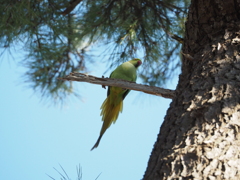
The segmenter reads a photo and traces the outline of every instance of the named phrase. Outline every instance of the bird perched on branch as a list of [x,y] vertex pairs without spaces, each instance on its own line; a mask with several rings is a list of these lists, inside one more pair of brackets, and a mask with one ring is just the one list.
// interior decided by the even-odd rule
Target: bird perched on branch
[[[107,93],[107,97],[103,103],[101,107],[102,110],[101,113],[103,124],[100,133],[99,137],[94,145],[91,150],[92,150],[97,147],[98,147],[100,141],[103,135],[107,129],[111,124],[116,122],[117,118],[118,118],[119,112],[122,112],[123,106],[123,101],[124,99],[130,91],[130,90],[119,87],[113,87],[109,86],[108,89]],[[137,69],[142,63],[143,62],[139,59],[134,59],[120,65],[111,73],[110,78],[116,79],[120,79],[129,81],[136,82],[137,76],[137,72],[136,74]]]

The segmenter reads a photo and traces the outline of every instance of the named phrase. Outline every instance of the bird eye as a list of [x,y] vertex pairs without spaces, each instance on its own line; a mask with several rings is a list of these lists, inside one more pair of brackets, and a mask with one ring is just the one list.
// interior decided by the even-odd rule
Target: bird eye
[[138,61],[138,66],[139,66],[143,63],[141,61]]

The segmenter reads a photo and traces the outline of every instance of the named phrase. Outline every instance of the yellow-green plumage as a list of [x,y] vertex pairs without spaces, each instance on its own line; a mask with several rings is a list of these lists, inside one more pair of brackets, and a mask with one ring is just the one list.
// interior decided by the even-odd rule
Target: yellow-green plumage
[[[97,141],[91,150],[92,150],[97,147],[98,147],[100,141],[103,135],[107,129],[111,124],[116,122],[117,118],[118,118],[119,112],[122,112],[123,106],[123,101],[126,96],[130,91],[131,90],[121,88],[119,87],[108,87],[107,97],[103,103],[101,107],[102,111],[101,114],[103,123],[98,140]],[[134,59],[127,62],[126,62],[119,66],[111,73],[110,78],[119,79],[135,82],[136,82],[137,76],[136,70],[142,63],[140,59]]]

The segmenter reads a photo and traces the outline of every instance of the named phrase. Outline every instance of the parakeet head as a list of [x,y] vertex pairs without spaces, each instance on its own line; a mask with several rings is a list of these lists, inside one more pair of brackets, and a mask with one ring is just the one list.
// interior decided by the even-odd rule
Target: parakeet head
[[137,68],[142,64],[142,61],[139,59],[135,58],[135,59],[128,61],[131,63]]

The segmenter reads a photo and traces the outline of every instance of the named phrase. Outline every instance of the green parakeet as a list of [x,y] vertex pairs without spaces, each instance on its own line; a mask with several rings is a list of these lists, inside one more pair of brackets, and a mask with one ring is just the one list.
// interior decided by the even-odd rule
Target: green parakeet
[[[122,112],[123,105],[123,101],[124,99],[130,91],[130,90],[118,87],[113,87],[109,86],[108,89],[107,93],[107,97],[103,103],[101,107],[101,114],[103,123],[98,140],[92,148],[91,150],[92,150],[97,147],[98,147],[100,141],[103,135],[107,129],[111,124],[116,122],[117,118],[118,118],[119,112]],[[135,82],[136,82],[137,76],[137,72],[136,74],[137,69],[142,63],[143,62],[139,59],[134,59],[120,65],[111,73],[110,78],[119,79]]]

